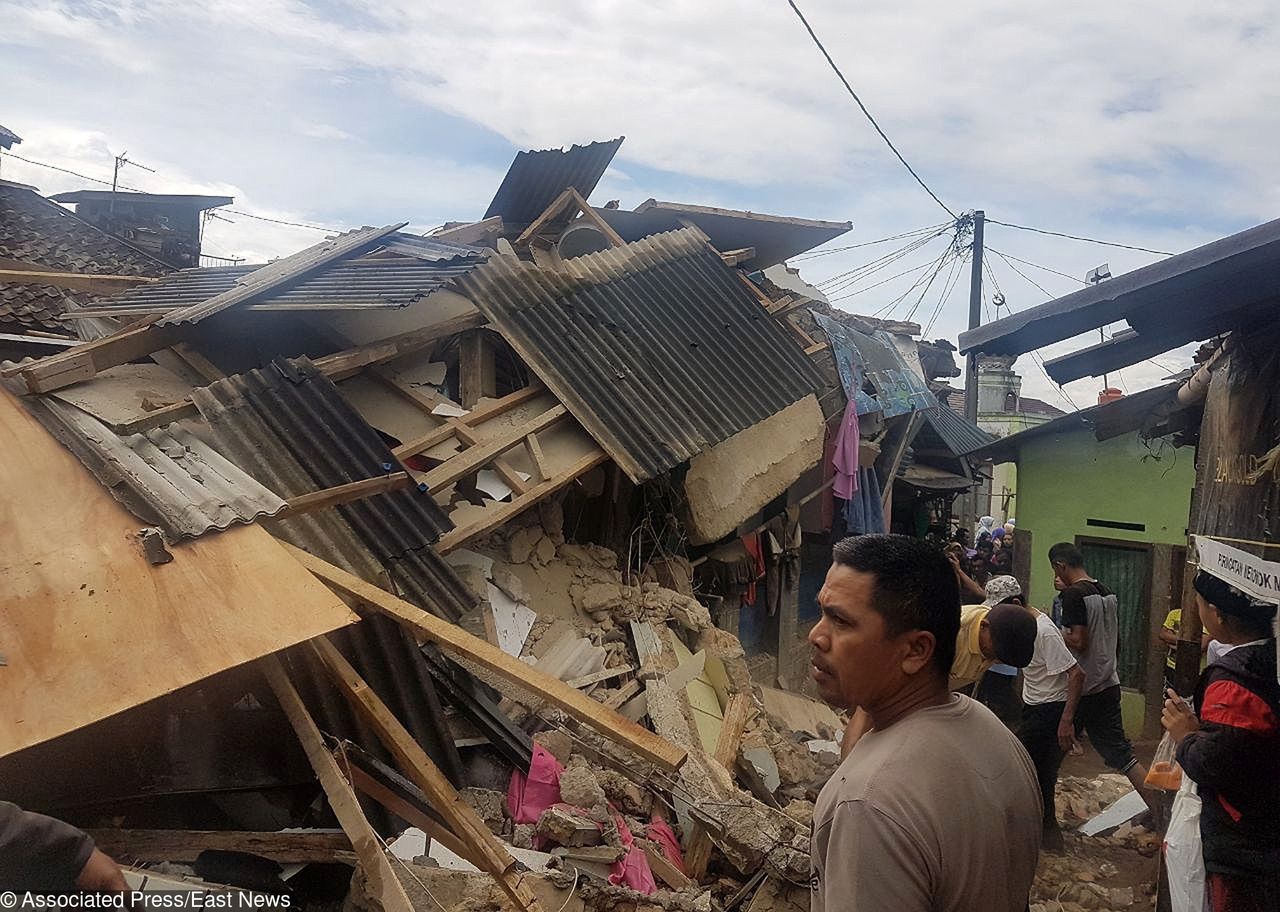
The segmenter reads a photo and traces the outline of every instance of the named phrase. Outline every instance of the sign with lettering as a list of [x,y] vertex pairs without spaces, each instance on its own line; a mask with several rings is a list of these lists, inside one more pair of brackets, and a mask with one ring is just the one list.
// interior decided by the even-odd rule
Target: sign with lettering
[[1223,580],[1248,595],[1261,601],[1280,603],[1280,562],[1268,561],[1230,545],[1197,534],[1195,541],[1199,562],[1199,569]]

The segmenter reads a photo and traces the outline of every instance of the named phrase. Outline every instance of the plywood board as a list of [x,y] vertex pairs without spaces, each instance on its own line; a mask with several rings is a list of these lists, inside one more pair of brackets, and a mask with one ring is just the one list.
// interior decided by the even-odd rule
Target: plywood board
[[170,549],[175,560],[156,567],[145,562],[135,536],[143,523],[129,513],[6,392],[0,391],[0,436],[7,444],[0,466],[0,650],[8,663],[0,668],[0,757],[61,735],[224,670],[353,622],[356,618],[334,594],[297,563],[268,533],[256,526],[238,526]]

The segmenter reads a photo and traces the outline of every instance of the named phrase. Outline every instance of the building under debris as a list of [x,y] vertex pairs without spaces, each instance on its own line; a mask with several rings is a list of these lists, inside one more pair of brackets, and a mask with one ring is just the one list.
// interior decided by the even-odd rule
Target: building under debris
[[[947,350],[918,340],[919,326],[854,317],[766,278],[763,272],[850,229],[851,225],[649,200],[631,212],[587,202],[622,141],[518,155],[483,218],[418,237],[399,224],[353,229],[269,264],[171,270],[140,252],[137,266],[96,277],[118,287],[59,298],[60,351],[48,354],[49,335],[11,332],[0,411],[12,452],[0,469],[6,507],[0,770],[7,798],[88,827],[103,848],[129,864],[168,863],[208,881],[317,899],[340,898],[355,867],[355,901],[400,911],[442,896],[476,907],[603,908],[623,903],[683,911],[807,903],[811,801],[835,762],[842,719],[804,695],[804,624],[834,540],[847,533],[944,524],[953,499],[978,481],[971,453],[992,439],[937,400],[946,378],[958,374]],[[47,264],[48,288],[83,288],[74,258]],[[121,241],[61,210],[99,244]]]

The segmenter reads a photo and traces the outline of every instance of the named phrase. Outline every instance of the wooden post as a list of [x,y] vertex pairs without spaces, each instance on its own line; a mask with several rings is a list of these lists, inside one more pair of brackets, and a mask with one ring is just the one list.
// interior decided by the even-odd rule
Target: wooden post
[[496,396],[496,378],[495,355],[492,339],[484,331],[476,329],[465,333],[460,337],[459,352],[459,378],[460,402],[463,408],[469,409],[474,408],[481,398]]
[[[752,705],[752,698],[747,694],[740,693],[732,696],[724,708],[722,727],[712,756],[714,760],[722,765],[730,775],[734,775],[737,757]],[[701,825],[695,824],[689,836],[685,856],[685,869],[689,877],[696,881],[705,876],[712,848],[711,837]]]
[[1163,704],[1167,648],[1160,638],[1164,620],[1175,603],[1173,597],[1176,587],[1173,575],[1181,573],[1181,567],[1177,566],[1176,554],[1180,549],[1167,544],[1154,544],[1151,551],[1151,570],[1149,606],[1149,638],[1143,691],[1145,707],[1143,733],[1145,739],[1158,739],[1161,734],[1161,715]]
[[392,868],[382,841],[369,823],[351,786],[343,776],[336,762],[325,746],[322,736],[278,658],[271,656],[260,661],[260,666],[293,728],[316,774],[332,808],[358,857],[371,895],[378,900],[386,912],[416,912]]

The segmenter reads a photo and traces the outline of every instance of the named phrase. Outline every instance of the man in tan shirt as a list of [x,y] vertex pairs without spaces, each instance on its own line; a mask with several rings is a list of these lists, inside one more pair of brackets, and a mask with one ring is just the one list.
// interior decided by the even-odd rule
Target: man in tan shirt
[[1031,760],[1010,732],[984,707],[947,689],[960,623],[959,589],[950,566],[940,553],[916,540],[900,536],[873,535],[843,540],[833,549],[834,562],[818,598],[823,615],[810,634],[813,677],[824,700],[838,707],[860,706],[870,718],[872,729],[856,744],[819,795],[812,837],[811,912],[1024,912],[1038,857],[1042,804]]

